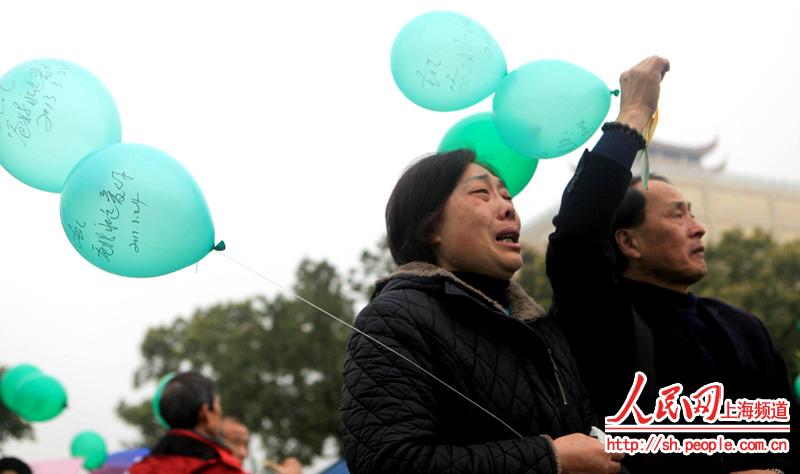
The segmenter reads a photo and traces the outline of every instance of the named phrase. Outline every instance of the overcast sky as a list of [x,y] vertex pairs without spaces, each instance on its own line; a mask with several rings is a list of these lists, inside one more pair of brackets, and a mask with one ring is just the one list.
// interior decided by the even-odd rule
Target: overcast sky
[[[377,241],[384,231],[383,209],[394,182],[411,159],[435,149],[443,133],[463,116],[491,109],[491,98],[465,111],[440,113],[423,110],[407,100],[393,84],[388,55],[396,32],[414,16],[435,9],[456,10],[475,19],[494,35],[505,54],[510,70],[535,59],[554,58],[574,62],[594,72],[615,89],[620,72],[652,53],[667,57],[673,66],[664,82],[657,139],[695,146],[719,137],[718,158],[728,156],[728,172],[799,183],[800,177],[800,34],[795,24],[800,15],[798,2],[648,2],[432,1],[290,2],[112,1],[4,1],[0,31],[0,72],[33,58],[52,57],[73,61],[99,76],[115,97],[122,119],[123,141],[157,146],[181,161],[201,185],[227,253],[288,286],[301,257],[327,258],[343,269],[355,264],[359,251]],[[113,409],[121,398],[136,402],[150,393],[132,390],[132,373],[140,363],[139,347],[146,329],[215,302],[239,299],[276,290],[219,255],[210,255],[198,266],[155,279],[129,279],[105,273],[82,259],[69,243],[59,222],[59,196],[27,187],[0,168],[0,364],[33,363],[63,382],[69,394],[70,408],[54,421],[36,425],[37,442],[7,443],[2,451],[32,460],[68,457],[70,439],[84,428],[99,431],[113,450],[137,435],[117,418]],[[570,175],[568,164],[578,153],[541,163],[530,185],[514,200],[525,223],[555,204]]]

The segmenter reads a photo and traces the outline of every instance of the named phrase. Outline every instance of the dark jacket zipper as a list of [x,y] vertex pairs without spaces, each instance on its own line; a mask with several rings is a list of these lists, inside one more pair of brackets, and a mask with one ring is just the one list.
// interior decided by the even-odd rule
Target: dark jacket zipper
[[548,355],[554,370],[555,377],[562,397],[563,405],[568,405],[564,389],[561,380],[560,373],[553,357],[551,349],[548,345],[547,349]]

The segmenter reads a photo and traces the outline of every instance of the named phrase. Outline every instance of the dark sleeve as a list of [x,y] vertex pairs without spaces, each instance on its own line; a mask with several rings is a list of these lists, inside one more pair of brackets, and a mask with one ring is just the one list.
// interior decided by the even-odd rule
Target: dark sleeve
[[631,178],[630,166],[638,147],[632,138],[620,132],[605,132],[593,152],[585,151],[573,176],[565,189],[558,214],[554,218],[555,231],[550,235],[546,256],[546,271],[553,290],[553,301],[549,314],[566,335],[595,408],[601,420],[617,411],[633,379],[633,323],[629,301],[622,296],[617,284],[614,249],[611,239],[611,230],[617,209],[627,191]]
[[556,230],[550,235],[546,259],[546,270],[552,286],[556,302],[563,303],[579,298],[583,299],[592,294],[602,295],[615,285],[614,268],[615,262],[611,236],[611,229],[617,209],[625,194],[631,178],[629,167],[635,153],[635,148],[626,147],[632,138],[619,132],[606,132],[594,149],[609,154],[617,152],[627,155],[613,159],[593,151],[584,153],[573,176],[564,191],[559,211],[553,221]]
[[[355,331],[350,338],[345,359],[341,414],[343,425],[344,450],[350,472],[355,474],[385,472],[400,473],[457,473],[490,472],[521,473],[556,473],[558,469],[552,440],[544,435],[467,445],[446,444],[440,437],[435,381],[417,368]],[[401,297],[386,297],[382,296],[367,306],[358,316],[355,326],[430,371],[434,371],[430,349],[410,314],[408,302]]]

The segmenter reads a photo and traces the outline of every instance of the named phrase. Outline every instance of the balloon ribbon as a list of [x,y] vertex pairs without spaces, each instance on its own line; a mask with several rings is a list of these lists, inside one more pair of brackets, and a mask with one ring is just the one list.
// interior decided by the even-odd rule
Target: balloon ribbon
[[649,145],[654,135],[659,119],[658,107],[653,115],[648,121],[644,130],[645,148],[639,152],[642,162],[642,172],[641,176],[644,189],[648,190],[648,185],[650,173],[649,156],[647,148]]

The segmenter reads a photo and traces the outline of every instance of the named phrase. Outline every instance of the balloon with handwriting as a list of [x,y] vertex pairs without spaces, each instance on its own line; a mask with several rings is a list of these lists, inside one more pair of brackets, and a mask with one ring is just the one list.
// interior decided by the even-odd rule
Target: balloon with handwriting
[[74,165],[93,149],[121,141],[121,125],[116,105],[110,93],[96,77],[81,67],[66,61],[51,59],[40,59],[24,63],[12,69],[0,78],[0,165],[25,184],[44,191],[60,192],[65,179]]
[[539,60],[527,64],[511,72],[498,86],[493,103],[497,130],[500,136],[511,148],[524,155],[539,158],[551,158],[561,156],[574,150],[587,141],[602,123],[609,110],[612,92],[597,76],[579,66],[560,60]]
[[83,466],[88,470],[97,469],[103,466],[107,457],[107,451],[106,444],[103,438],[96,432],[87,430],[79,433],[74,437],[71,443],[70,450],[72,456],[78,458],[83,458],[84,462]]
[[30,364],[20,364],[4,371],[0,380],[0,397],[5,405],[11,410],[15,411],[14,396],[22,381],[30,374],[37,374],[41,372],[39,368]]
[[538,160],[518,153],[508,147],[498,135],[491,112],[484,112],[469,116],[456,123],[444,136],[439,147],[439,153],[464,148],[475,151],[477,163],[488,168],[504,182],[508,191],[512,197],[516,195],[529,183],[537,168]]
[[151,277],[170,273],[197,262],[214,248],[214,227],[206,201],[198,185],[186,169],[176,160],[161,150],[141,144],[116,144],[94,151],[78,163],[65,181],[60,203],[62,226],[73,247],[87,260],[98,267],[114,274],[131,277]]
[[22,380],[13,396],[14,411],[22,418],[27,421],[34,422],[48,421],[58,416],[67,406],[67,394],[61,383],[51,376],[41,373],[32,373]]
[[446,11],[435,11],[418,16],[404,26],[394,41],[391,53],[391,68],[394,80],[404,95],[419,106],[436,111],[451,111],[466,108],[489,96],[507,72],[505,58],[499,46],[489,32],[471,18],[458,13]]

